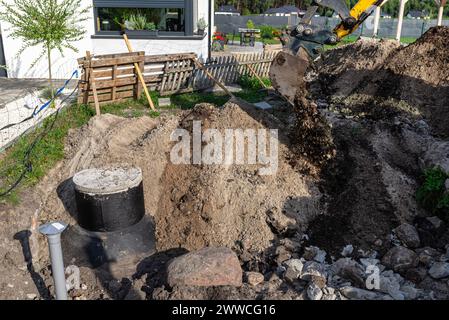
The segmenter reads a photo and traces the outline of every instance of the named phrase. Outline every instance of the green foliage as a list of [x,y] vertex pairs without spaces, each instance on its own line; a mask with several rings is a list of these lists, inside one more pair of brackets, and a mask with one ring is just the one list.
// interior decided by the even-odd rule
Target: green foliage
[[253,21],[252,20],[248,20],[246,24],[247,29],[255,29],[255,25]]
[[26,49],[32,47],[41,47],[41,53],[32,64],[33,66],[44,56],[56,48],[62,55],[65,48],[78,52],[78,50],[72,43],[81,40],[84,36],[86,31],[80,23],[89,19],[90,8],[82,8],[82,0],[15,0],[13,4],[5,0],[0,0],[0,20],[11,24],[10,32],[10,36],[15,39],[20,39],[23,44],[18,54],[20,54]]
[[242,14],[244,16],[251,15],[251,11],[247,8],[243,8],[242,11],[241,15]]
[[57,91],[57,89],[49,88],[51,87],[45,87],[39,94],[39,98],[44,99],[42,100],[47,100],[47,101],[51,99],[54,97]]
[[[4,156],[0,159],[0,193],[4,192],[7,187],[17,180],[24,168],[22,161],[26,153],[33,141],[45,131],[50,130],[44,139],[38,140],[31,154],[32,171],[27,173],[20,187],[27,187],[32,186],[36,183],[64,156],[64,140],[70,128],[75,128],[84,125],[94,114],[93,110],[89,107],[85,106],[74,106],[61,111],[53,128],[49,130],[55,116],[51,116],[44,121],[42,126],[27,135],[22,136],[13,146],[6,151]],[[20,199],[16,190],[4,198],[0,198],[0,202],[18,203]]]
[[125,22],[125,28],[129,30],[147,30],[152,31],[156,30],[156,24],[153,22],[149,22],[147,16],[143,14],[138,11],[137,13],[131,14]]
[[208,25],[205,20],[204,18],[200,18],[198,21],[197,25],[198,29],[203,30],[205,30],[208,26]]
[[436,168],[427,169],[424,173],[424,182],[421,187],[417,190],[416,198],[418,202],[421,206],[429,211],[433,214],[439,215],[441,219],[449,220],[449,192],[446,191],[445,184],[446,180],[449,179],[449,175],[444,172],[441,168],[436,167]]
[[[256,77],[252,77],[248,75],[244,75],[240,77],[239,82],[240,86],[244,89],[255,90],[259,90],[264,88],[260,82]],[[271,82],[270,79],[266,78],[262,78],[262,80],[267,87],[271,86]]]
[[276,30],[275,28],[269,25],[264,25],[260,26],[260,35],[262,39],[273,39],[274,37],[274,33]]

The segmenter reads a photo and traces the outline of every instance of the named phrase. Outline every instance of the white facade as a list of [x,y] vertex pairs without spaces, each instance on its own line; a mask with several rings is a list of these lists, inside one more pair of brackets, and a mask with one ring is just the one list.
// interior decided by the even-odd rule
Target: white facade
[[[52,65],[53,77],[56,79],[67,79],[77,67],[77,59],[85,55],[85,51],[90,51],[93,55],[100,54],[122,53],[128,51],[122,38],[101,38],[91,37],[95,34],[93,9],[89,20],[84,22],[84,27],[86,31],[85,37],[80,41],[73,43],[74,47],[78,48],[78,52],[66,49],[63,56],[56,50],[52,50]],[[39,55],[43,48],[38,47],[28,48],[18,56],[18,53],[22,45],[22,41],[18,39],[14,39],[10,38],[9,25],[3,22],[0,25],[3,41],[3,45],[7,70],[10,78],[48,78],[48,66],[45,57],[38,62],[35,66],[31,68],[32,63]],[[199,58],[207,59],[208,55],[208,36],[203,38],[191,39],[181,37],[177,37],[173,39],[167,39],[168,37],[161,39],[130,39],[131,43],[135,51],[144,51],[148,54],[155,55],[159,54],[182,53],[193,52],[197,54]],[[210,14],[212,15],[212,26],[214,25],[213,18],[213,5],[209,14],[209,0],[198,0],[198,6],[194,12],[194,19],[203,17],[208,23]],[[92,0],[83,0],[83,6],[87,7],[92,5]],[[12,3],[14,0],[6,0]]]

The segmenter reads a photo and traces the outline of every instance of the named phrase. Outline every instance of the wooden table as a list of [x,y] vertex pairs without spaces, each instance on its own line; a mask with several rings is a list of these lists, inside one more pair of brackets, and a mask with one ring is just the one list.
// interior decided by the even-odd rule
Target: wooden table
[[248,44],[250,46],[254,47],[255,45],[256,34],[260,33],[260,31],[259,29],[255,29],[239,28],[240,40],[240,45],[243,46]]

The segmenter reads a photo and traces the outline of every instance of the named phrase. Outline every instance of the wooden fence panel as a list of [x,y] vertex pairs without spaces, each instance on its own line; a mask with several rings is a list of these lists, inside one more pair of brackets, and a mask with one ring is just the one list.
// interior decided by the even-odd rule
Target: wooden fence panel
[[[159,92],[161,96],[200,90],[214,86],[214,82],[204,71],[196,67],[194,61],[198,57],[193,53],[145,56],[144,52],[129,53],[94,56],[89,59],[85,58],[77,59],[82,71],[81,78],[83,82],[80,87],[78,103],[93,103],[94,100],[92,90],[89,84],[91,80],[89,77],[90,69],[96,85],[99,104],[105,104],[126,99],[140,97],[143,87],[138,80],[135,64],[136,62],[144,77],[145,84],[150,90]],[[215,79],[226,85],[237,83],[240,77],[244,75],[254,76],[253,71],[260,77],[264,78],[269,76],[269,68],[278,51],[265,51],[257,53],[242,53],[218,55],[211,58],[204,66],[207,71],[212,74]]]

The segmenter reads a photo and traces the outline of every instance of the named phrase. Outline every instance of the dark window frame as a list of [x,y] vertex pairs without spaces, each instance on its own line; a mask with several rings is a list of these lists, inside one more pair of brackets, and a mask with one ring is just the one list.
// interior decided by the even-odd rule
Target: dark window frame
[[[184,8],[185,26],[185,32],[177,32],[159,31],[157,36],[151,35],[151,33],[137,37],[137,38],[150,39],[161,39],[173,37],[178,38],[183,37],[194,38],[198,37],[194,33],[194,6],[197,2],[197,0],[93,0],[94,22],[95,37],[112,37],[121,35],[121,31],[104,31],[98,30],[98,8],[177,8]],[[131,37],[136,39],[136,36]]]

